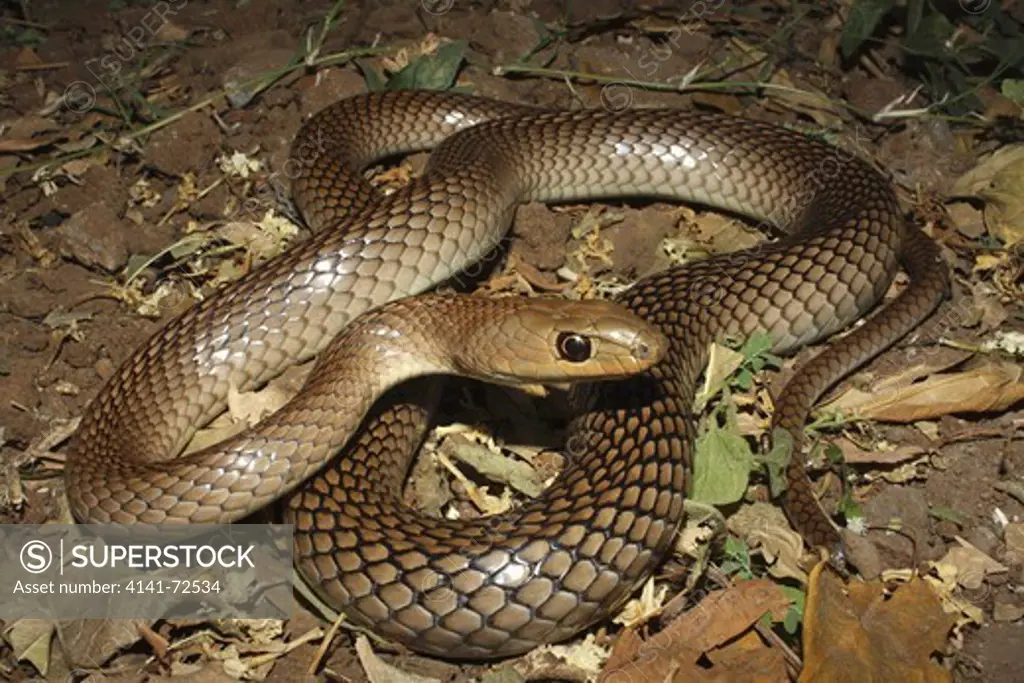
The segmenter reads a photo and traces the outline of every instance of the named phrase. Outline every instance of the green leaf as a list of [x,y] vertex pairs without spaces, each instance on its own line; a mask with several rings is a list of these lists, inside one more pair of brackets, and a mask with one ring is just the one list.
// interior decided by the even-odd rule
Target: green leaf
[[449,90],[455,83],[459,70],[463,64],[467,41],[455,41],[441,46],[433,55],[425,55],[412,62],[391,77],[387,84],[387,90],[415,89],[420,90]]
[[1018,104],[1024,105],[1024,80],[1020,79],[1003,79],[1001,86],[1001,92],[1003,96]]
[[844,58],[849,58],[875,30],[881,20],[895,5],[895,0],[865,0],[854,4],[850,11],[849,18],[844,26],[840,40],[840,49]]
[[844,462],[843,454],[841,449],[833,443],[828,443],[825,449],[825,457],[832,465],[842,465]]
[[773,343],[769,334],[760,332],[752,335],[746,339],[739,351],[744,357],[746,363],[752,372],[759,372],[768,366],[776,368],[781,367],[781,358],[771,353]]
[[966,514],[954,509],[942,506],[932,506],[929,511],[930,516],[939,520],[949,521],[960,527],[966,526],[969,520]]
[[953,56],[947,42],[957,28],[941,13],[934,12],[928,14],[921,19],[916,31],[906,37],[904,45],[908,51],[921,55],[929,56],[941,62],[950,62]]
[[783,620],[783,626],[787,633],[791,635],[796,633],[802,621],[804,613],[806,601],[806,595],[803,590],[784,585],[779,587],[785,595],[793,602]]
[[845,492],[842,496],[837,506],[837,511],[845,517],[848,523],[863,518],[864,514],[860,505],[854,500],[849,492]]
[[744,569],[744,565],[736,560],[723,560],[720,565],[722,572],[730,576]]
[[708,428],[707,432],[697,439],[695,446],[693,492],[692,497],[697,501],[713,505],[726,505],[740,500],[745,493],[750,473],[755,464],[753,454],[745,438],[713,424]]
[[789,431],[777,428],[772,431],[771,438],[771,450],[757,459],[764,465],[768,473],[770,493],[773,499],[779,496],[786,489],[786,473],[793,451],[793,438]]
[[910,35],[917,31],[924,13],[924,0],[909,0],[907,4],[906,34]]
[[387,88],[387,81],[374,69],[364,60],[356,60],[356,64],[362,73],[365,83],[366,81],[367,89],[371,92],[381,92]]
[[750,562],[749,549],[743,541],[731,536],[726,536],[724,551],[725,558],[721,565],[722,570],[729,575],[738,575],[742,578],[752,578],[753,576],[750,566]]
[[772,347],[772,341],[770,335],[764,332],[757,332],[746,339],[740,351],[747,360],[751,360],[770,351]]

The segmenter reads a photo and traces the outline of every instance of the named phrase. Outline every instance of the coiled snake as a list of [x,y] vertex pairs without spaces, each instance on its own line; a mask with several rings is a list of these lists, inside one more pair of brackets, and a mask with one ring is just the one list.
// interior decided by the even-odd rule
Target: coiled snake
[[[767,331],[782,354],[846,328],[880,301],[901,264],[910,274],[911,284],[882,311],[808,364],[780,397],[774,423],[798,435],[810,406],[831,384],[899,339],[933,311],[947,291],[947,274],[933,242],[904,221],[890,184],[867,164],[823,143],[771,125],[714,114],[673,110],[549,111],[450,93],[387,92],[357,96],[332,105],[305,123],[294,145],[294,197],[316,234],[183,314],[132,355],[91,404],[67,456],[66,484],[75,518],[93,522],[230,522],[294,490],[287,512],[296,529],[296,563],[320,595],[356,622],[420,651],[456,658],[502,657],[565,638],[608,614],[653,572],[677,531],[690,475],[694,393],[712,339]],[[441,295],[390,302],[426,291],[484,257],[502,241],[517,205],[525,201],[566,201],[627,196],[661,197],[702,203],[776,224],[790,233],[779,241],[649,276],[617,298],[620,304],[662,332],[668,340],[612,304],[491,302]],[[618,377],[644,369],[659,361],[637,378],[591,382],[575,388],[570,463],[544,494],[497,518],[467,521],[428,518],[402,505],[399,492],[409,459],[400,452],[420,441],[430,401],[411,391],[370,408],[390,384],[421,373],[461,373],[508,382],[537,371],[539,379]],[[233,439],[180,459],[175,457],[195,431],[224,408],[229,387],[247,390],[326,348],[306,386],[285,408]],[[382,156],[434,147],[426,172],[402,190],[383,198],[359,173]],[[813,542],[836,546],[837,534],[816,504],[795,458],[785,501],[793,523]],[[348,441],[347,453],[324,469],[323,465]]]

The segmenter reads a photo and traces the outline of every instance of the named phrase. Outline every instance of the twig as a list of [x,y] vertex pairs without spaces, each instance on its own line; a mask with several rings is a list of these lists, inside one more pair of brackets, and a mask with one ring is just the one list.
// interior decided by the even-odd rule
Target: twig
[[322,639],[320,644],[307,670],[309,676],[315,675],[316,671],[319,667],[328,648],[333,641],[336,634],[345,618],[345,613],[339,613],[326,634]]
[[62,62],[58,62],[41,64],[16,66],[14,71],[24,72],[53,70],[63,68],[68,66],[72,63],[66,61]]
[[[160,120],[134,131],[123,134],[110,141],[97,146],[44,161],[0,170],[0,178],[6,178],[22,172],[33,172],[50,165],[59,165],[78,158],[83,158],[157,131],[191,114],[211,105],[229,94],[229,89],[223,88],[193,104],[186,107]],[[286,75],[300,69],[306,69],[308,65],[301,61],[253,78],[232,87],[231,92],[250,86],[261,85],[261,91],[269,87]],[[346,62],[359,57],[372,56],[390,53],[390,48],[361,48],[330,55],[316,61],[309,66],[313,68]]]

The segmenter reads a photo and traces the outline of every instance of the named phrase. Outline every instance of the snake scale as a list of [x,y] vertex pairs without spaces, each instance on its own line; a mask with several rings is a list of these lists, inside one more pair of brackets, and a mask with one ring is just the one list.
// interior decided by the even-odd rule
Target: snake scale
[[[947,294],[948,276],[934,242],[904,220],[887,179],[859,158],[781,127],[714,113],[660,109],[618,112],[545,110],[448,92],[382,92],[340,100],[306,122],[294,142],[293,196],[315,234],[179,316],[128,358],[87,409],[67,457],[66,484],[75,518],[91,522],[231,522],[289,493],[286,516],[296,527],[296,565],[318,593],[353,621],[419,651],[458,659],[507,656],[568,637],[612,612],[655,570],[677,532],[690,476],[695,429],[692,402],[711,340],[769,332],[777,353],[788,353],[848,327],[878,304],[902,265],[911,283],[879,313],[808,363],[781,395],[773,423],[798,436],[811,405],[830,385],[898,340],[928,316]],[[611,304],[480,303],[462,295],[418,296],[487,256],[504,238],[518,204],[529,201],[560,202],[632,196],[665,198],[705,204],[779,226],[786,235],[758,247],[672,268],[638,282]],[[412,450],[420,443],[431,406],[426,392],[403,385],[374,403],[392,385],[413,376],[441,371],[510,382],[533,371],[530,358],[492,371],[476,366],[539,345],[553,350],[553,370],[536,369],[542,380],[571,375],[593,380],[573,386],[568,465],[543,494],[500,516],[475,520],[432,519],[403,505],[400,491]],[[252,390],[292,364],[322,353],[304,389],[288,405],[239,436],[183,458],[177,456],[194,432],[224,408],[229,388]],[[838,534],[817,506],[798,459],[793,457],[785,505],[796,527],[812,542],[837,547]],[[433,148],[423,176],[386,198],[364,180],[362,170],[385,156]],[[576,369],[599,356],[610,351],[614,368]],[[410,339],[424,351],[419,359],[396,345]],[[450,357],[452,345],[475,357],[468,362]]]

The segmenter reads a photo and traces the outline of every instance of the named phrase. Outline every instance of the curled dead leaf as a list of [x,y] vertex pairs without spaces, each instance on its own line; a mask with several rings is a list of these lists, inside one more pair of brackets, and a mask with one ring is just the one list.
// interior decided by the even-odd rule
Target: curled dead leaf
[[1024,398],[1024,367],[1012,362],[991,361],[962,372],[935,375],[922,382],[900,386],[892,386],[883,391],[865,391],[852,388],[826,407],[831,410],[835,409],[855,413],[864,418],[890,422],[908,423],[957,413],[996,412],[1005,410]]

